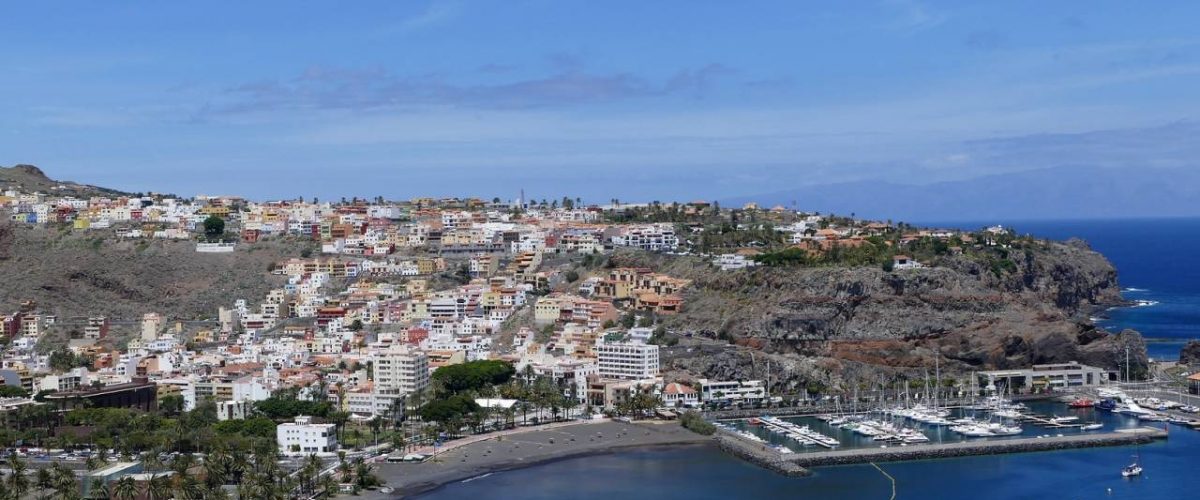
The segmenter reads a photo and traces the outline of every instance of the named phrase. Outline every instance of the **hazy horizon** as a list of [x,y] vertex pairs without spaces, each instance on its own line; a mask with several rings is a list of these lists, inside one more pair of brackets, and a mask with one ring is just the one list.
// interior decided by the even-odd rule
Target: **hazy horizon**
[[239,194],[257,198],[447,195],[558,197],[632,201],[748,198],[816,186],[877,182],[923,186],[1069,166],[1128,171],[1146,168],[1191,171],[1198,152],[1195,91],[1200,79],[1200,40],[1192,25],[1200,5],[1163,4],[1155,8],[1115,3],[1103,9],[1063,4],[960,5],[956,2],[882,1],[829,5],[774,1],[747,7],[721,3],[462,2],[439,0],[326,5],[260,2],[230,10],[183,3],[32,4],[7,7],[5,103],[0,109],[0,165],[36,164],[52,177],[135,191]]

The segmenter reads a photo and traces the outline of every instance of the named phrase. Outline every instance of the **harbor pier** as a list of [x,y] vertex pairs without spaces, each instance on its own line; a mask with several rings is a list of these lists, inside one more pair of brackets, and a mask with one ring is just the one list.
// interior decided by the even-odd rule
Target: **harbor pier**
[[860,464],[872,462],[888,462],[984,455],[1060,450],[1066,449],[1144,444],[1167,437],[1167,432],[1161,429],[1149,427],[1130,428],[1105,433],[1066,435],[973,441],[949,443],[836,450],[788,454],[782,459],[803,467]]

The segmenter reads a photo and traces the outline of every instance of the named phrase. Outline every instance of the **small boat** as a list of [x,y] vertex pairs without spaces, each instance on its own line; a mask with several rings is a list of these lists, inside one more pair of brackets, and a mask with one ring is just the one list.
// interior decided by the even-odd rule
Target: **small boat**
[[1073,416],[1063,416],[1061,417],[1054,417],[1048,420],[1056,424],[1062,424],[1071,423],[1077,421],[1079,417]]
[[758,418],[750,418],[748,421],[749,425],[755,426],[760,425],[761,425],[762,421]]
[[1080,429],[1083,431],[1099,430],[1103,428],[1103,424],[1099,423],[1088,424],[1082,425]]
[[1086,398],[1080,398],[1068,403],[1068,407],[1075,408],[1090,408],[1094,406],[1095,402],[1090,399]]
[[1114,411],[1117,405],[1115,401],[1111,399],[1106,399],[1094,404],[1094,408],[1105,411]]
[[1121,475],[1126,478],[1136,476],[1140,476],[1143,470],[1141,466],[1135,462],[1122,469]]

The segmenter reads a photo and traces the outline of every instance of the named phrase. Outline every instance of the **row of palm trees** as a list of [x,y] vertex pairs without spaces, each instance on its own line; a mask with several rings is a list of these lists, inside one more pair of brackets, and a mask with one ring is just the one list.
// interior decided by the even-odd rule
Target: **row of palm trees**
[[15,454],[9,456],[5,463],[11,473],[0,481],[0,499],[9,500],[17,500],[25,497],[31,493],[36,493],[37,498],[77,499],[80,497],[78,483],[73,472],[58,463],[54,463],[51,467],[37,470],[31,479],[28,473],[29,468],[27,463]]
[[[147,452],[138,457],[150,478],[140,483],[129,476],[107,483],[97,480],[90,484],[88,498],[126,500],[141,498],[152,500],[205,500],[230,498],[224,485],[235,484],[238,497],[268,500],[285,500],[300,495],[322,499],[336,497],[342,483],[351,484],[356,491],[379,486],[383,483],[375,474],[373,467],[360,458],[347,462],[343,453],[335,474],[321,474],[325,466],[316,455],[309,456],[298,471],[291,473],[280,467],[278,454],[273,444],[264,439],[249,449],[216,449],[201,464],[191,454],[178,454],[168,463],[164,463],[158,452]],[[12,472],[0,480],[0,500],[18,500],[33,495],[37,498],[69,500],[82,499],[79,482],[73,472],[58,462],[29,474],[29,466],[24,459],[14,454],[6,458],[5,465]],[[88,470],[94,470],[104,466],[108,461],[102,452],[87,462]]]

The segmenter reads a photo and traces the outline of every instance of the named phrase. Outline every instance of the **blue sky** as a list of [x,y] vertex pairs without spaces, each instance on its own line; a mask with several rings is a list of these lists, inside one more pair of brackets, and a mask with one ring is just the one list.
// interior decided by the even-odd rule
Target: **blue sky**
[[0,6],[0,60],[5,71],[0,81],[0,164],[36,163],[54,177],[133,190],[242,194],[257,197],[467,195],[513,197],[522,186],[534,197],[581,196],[595,201],[709,198],[777,191],[795,186],[865,180],[923,183],[1061,165],[1191,168],[1196,157],[1200,79],[1200,2],[945,2],[894,0],[857,2],[581,1],[564,0],[292,2],[26,2]]

